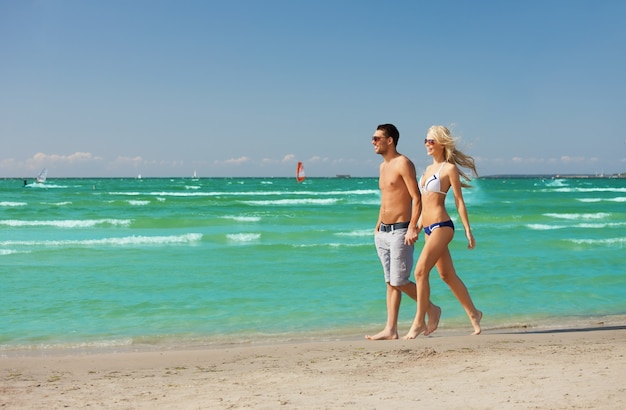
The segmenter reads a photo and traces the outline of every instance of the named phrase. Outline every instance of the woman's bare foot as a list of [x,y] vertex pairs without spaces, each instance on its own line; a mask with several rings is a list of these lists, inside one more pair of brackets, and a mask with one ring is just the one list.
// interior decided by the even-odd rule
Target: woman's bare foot
[[433,333],[438,327],[439,322],[441,315],[441,308],[437,306],[434,306],[433,310],[433,314],[428,313],[428,319],[427,328],[424,332],[424,335],[427,336]]
[[478,310],[476,314],[470,316],[470,320],[474,328],[474,332],[473,335],[479,335],[481,332],[480,322],[482,318],[483,314],[482,311]]
[[419,335],[427,330],[427,326],[425,325],[421,325],[423,326],[414,327],[416,326],[411,326],[411,328],[407,334],[402,338],[405,340],[415,339]]
[[368,340],[394,340],[398,339],[398,335],[397,332],[390,331],[386,329],[384,329],[384,330],[374,335],[367,335],[364,337]]

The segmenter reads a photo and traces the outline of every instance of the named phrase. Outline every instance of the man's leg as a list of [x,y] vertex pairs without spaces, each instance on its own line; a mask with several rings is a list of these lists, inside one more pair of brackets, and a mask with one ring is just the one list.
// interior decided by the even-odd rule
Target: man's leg
[[374,335],[365,335],[366,339],[371,340],[391,340],[398,339],[397,325],[398,315],[402,293],[399,289],[394,287],[387,283],[386,297],[387,315],[387,321],[384,329],[380,332]]

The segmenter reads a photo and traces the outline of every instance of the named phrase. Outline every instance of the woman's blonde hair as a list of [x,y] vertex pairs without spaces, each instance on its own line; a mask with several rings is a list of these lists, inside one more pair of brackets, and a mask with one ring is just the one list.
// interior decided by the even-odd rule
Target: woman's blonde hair
[[[433,139],[438,143],[444,147],[444,155],[446,162],[454,164],[460,167],[469,169],[474,176],[478,177],[474,158],[464,153],[456,148],[456,144],[457,138],[453,137],[449,129],[444,126],[438,125],[434,125],[429,128],[427,135],[427,139]],[[471,181],[471,177],[461,169],[459,169],[459,173],[464,180],[468,182]],[[468,183],[461,181],[462,187],[471,187]]]

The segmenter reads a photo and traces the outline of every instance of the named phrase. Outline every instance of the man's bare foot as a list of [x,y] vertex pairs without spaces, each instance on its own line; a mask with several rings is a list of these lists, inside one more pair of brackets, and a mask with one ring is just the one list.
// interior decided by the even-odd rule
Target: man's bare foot
[[476,314],[471,316],[470,319],[472,324],[474,328],[474,332],[473,335],[479,335],[481,332],[480,322],[482,318],[483,314],[482,311],[478,310]]
[[368,340],[394,340],[398,339],[398,335],[397,332],[387,331],[389,330],[385,329],[384,330],[374,335],[367,335],[364,337]]
[[407,334],[402,338],[405,340],[415,339],[419,335],[427,330],[427,326],[423,325],[418,327],[411,326],[411,328]]
[[437,306],[434,306],[432,316],[429,312],[428,317],[427,329],[424,331],[424,335],[427,336],[433,333],[438,327],[439,322],[441,315],[441,308]]

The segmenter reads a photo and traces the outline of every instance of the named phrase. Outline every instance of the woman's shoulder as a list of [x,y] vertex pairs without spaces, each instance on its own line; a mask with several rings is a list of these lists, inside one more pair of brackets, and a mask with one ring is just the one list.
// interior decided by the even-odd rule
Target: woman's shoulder
[[457,166],[455,163],[448,161],[446,161],[443,166],[441,171],[445,174],[452,173],[456,173],[457,175],[459,171]]
[[452,185],[453,181],[460,180],[460,175],[459,170],[456,164],[451,162],[446,162],[440,171],[439,174],[440,179],[445,182],[446,185]]

